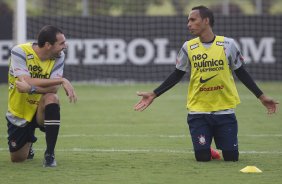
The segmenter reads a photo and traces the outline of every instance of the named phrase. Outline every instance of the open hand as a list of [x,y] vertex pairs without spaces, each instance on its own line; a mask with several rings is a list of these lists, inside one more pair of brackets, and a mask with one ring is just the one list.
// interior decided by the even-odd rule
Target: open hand
[[267,108],[268,114],[272,114],[277,112],[278,108],[278,104],[280,103],[264,95],[262,95],[258,98],[260,99],[262,104]]
[[142,111],[146,109],[153,101],[156,97],[156,94],[152,92],[137,92],[137,95],[142,97],[142,99],[134,106],[134,110],[137,111]]

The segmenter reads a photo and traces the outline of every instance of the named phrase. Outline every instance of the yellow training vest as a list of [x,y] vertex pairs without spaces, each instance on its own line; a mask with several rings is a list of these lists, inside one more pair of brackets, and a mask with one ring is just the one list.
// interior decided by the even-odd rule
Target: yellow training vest
[[[28,122],[31,122],[32,119],[35,114],[40,100],[42,95],[41,94],[37,94],[19,93],[17,89],[16,90],[15,81],[18,79],[9,73],[8,79],[9,81],[9,92],[8,107],[8,111],[12,113],[13,115],[24,119]],[[22,44],[18,46],[25,52],[26,56],[26,64],[29,72],[32,78],[43,78],[48,79],[50,78],[50,74],[55,63],[55,60],[51,59],[50,60],[42,61],[39,59],[37,55],[34,51],[32,47],[32,43],[25,43],[27,44]]]
[[218,111],[227,109],[234,108],[240,103],[240,101],[233,77],[232,72],[229,67],[224,50],[224,36],[216,36],[215,40],[209,48],[205,48],[198,37],[189,41],[187,45],[188,55],[191,65],[191,70],[190,81],[188,91],[187,104],[187,108],[191,111],[209,112],[214,111]]

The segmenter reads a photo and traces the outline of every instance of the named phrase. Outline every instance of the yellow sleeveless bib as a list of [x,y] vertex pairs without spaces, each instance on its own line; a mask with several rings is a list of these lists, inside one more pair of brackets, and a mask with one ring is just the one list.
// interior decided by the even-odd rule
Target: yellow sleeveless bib
[[205,48],[198,37],[189,41],[187,45],[188,55],[191,65],[191,73],[189,86],[188,91],[187,104],[187,108],[191,111],[198,111],[205,112],[218,111],[227,109],[234,108],[240,103],[240,101],[233,77],[232,72],[229,67],[224,50],[224,36],[216,36],[215,40],[209,48]]
[[[10,112],[17,117],[25,119],[28,122],[30,122],[35,114],[40,100],[42,95],[41,94],[37,94],[19,93],[15,86],[15,81],[18,79],[9,73],[8,79],[9,81],[9,90],[8,111]],[[55,63],[55,60],[51,60],[41,61],[38,57],[36,53],[34,51],[32,47],[32,43],[25,43],[27,44],[22,44],[18,47],[22,48],[26,55],[26,64],[29,72],[32,78],[44,78],[48,79],[50,78],[50,74]]]

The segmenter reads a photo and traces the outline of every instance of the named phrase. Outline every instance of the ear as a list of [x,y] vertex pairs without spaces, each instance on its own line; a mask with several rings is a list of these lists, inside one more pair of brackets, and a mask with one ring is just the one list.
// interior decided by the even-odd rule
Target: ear
[[48,49],[50,49],[52,45],[48,42],[45,42],[44,48],[45,47]]
[[204,17],[204,21],[206,25],[209,25],[210,24],[210,20],[207,16],[205,19]]

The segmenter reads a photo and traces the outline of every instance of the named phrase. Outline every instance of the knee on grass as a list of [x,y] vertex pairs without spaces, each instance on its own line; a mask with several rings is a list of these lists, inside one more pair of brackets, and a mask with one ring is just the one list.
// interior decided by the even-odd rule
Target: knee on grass
[[223,157],[225,162],[226,161],[232,161],[234,162],[239,160],[239,154],[238,150],[235,150],[231,151],[222,151]]
[[195,153],[195,157],[197,161],[202,162],[206,162],[211,160],[211,154],[210,149],[206,149],[202,150],[196,150]]

